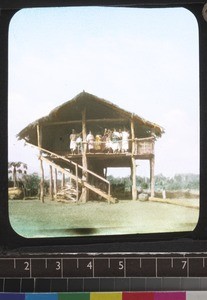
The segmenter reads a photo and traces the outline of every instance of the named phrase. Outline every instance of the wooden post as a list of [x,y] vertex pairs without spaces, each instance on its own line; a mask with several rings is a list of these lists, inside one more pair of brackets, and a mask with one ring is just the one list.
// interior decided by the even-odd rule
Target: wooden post
[[[44,170],[42,158],[42,152],[40,149],[39,153],[40,167],[41,178],[40,183],[40,199],[43,204],[44,202]],[[39,148],[43,147],[42,146],[42,129],[38,123],[37,126],[37,143]]]
[[107,177],[107,170],[108,172],[107,168],[107,166],[104,170],[104,176],[105,180]]
[[[70,175],[69,178],[69,185],[72,186],[72,179]],[[73,174],[72,170],[69,171],[71,175]]]
[[[84,109],[82,112],[82,130],[83,144],[82,161],[83,171],[82,175],[82,179],[83,183],[85,180],[87,183],[88,179],[88,175],[86,171],[88,167],[87,160],[86,151],[87,153],[87,147],[86,138],[87,134],[86,127],[86,108],[84,108]],[[88,198],[88,191],[87,189],[83,184],[82,189],[82,193],[80,199],[80,201],[84,203],[87,202]]]
[[76,202],[78,202],[79,194],[78,179],[78,167],[77,163],[75,167],[76,181]]
[[54,185],[54,194],[56,200],[57,198],[57,170],[55,167],[55,172]]
[[53,185],[54,185],[53,182],[53,169],[51,165],[49,166],[50,168],[50,196],[51,200],[54,200]]
[[155,161],[153,156],[150,160],[150,185],[151,193],[151,197],[154,197],[155,179],[154,176],[154,167]]
[[65,186],[65,175],[66,174],[62,173],[62,178],[61,187],[64,188]]
[[132,200],[137,200],[137,194],[136,179],[136,161],[134,157],[132,157],[131,160],[131,172],[132,188]]
[[131,133],[132,147],[131,146],[132,152],[132,157],[134,155],[135,147],[135,134],[134,123],[133,114],[131,117]]
[[136,200],[137,198],[137,194],[136,177],[136,160],[134,156],[135,146],[135,138],[134,121],[133,116],[132,114],[131,121],[131,132],[132,146],[131,163],[131,172],[132,188],[132,200]]
[[43,204],[44,202],[44,171],[43,162],[41,158],[41,153],[39,158],[40,160],[41,179],[40,184],[40,199]]

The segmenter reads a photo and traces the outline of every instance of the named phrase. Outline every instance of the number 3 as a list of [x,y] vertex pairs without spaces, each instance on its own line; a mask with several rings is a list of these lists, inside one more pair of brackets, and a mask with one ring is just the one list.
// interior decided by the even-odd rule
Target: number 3
[[60,261],[56,261],[56,270],[60,270],[61,269],[61,265]]

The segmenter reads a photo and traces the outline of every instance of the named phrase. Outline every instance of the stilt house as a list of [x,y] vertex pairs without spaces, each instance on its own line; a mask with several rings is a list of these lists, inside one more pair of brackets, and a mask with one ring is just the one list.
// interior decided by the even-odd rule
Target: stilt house
[[[154,162],[155,158],[154,145],[156,138],[161,136],[164,132],[163,128],[156,124],[146,120],[135,114],[124,110],[110,102],[83,91],[75,97],[52,110],[48,115],[35,121],[22,130],[18,135],[18,139],[23,139],[28,143],[38,148],[40,152],[39,156],[42,175],[41,186],[41,197],[43,200],[43,188],[44,176],[43,161],[50,165],[51,173],[51,194],[57,193],[57,186],[53,184],[57,179],[57,172],[61,172],[63,184],[66,176],[70,177],[73,182],[76,200],[86,202],[92,192],[104,198],[109,202],[115,202],[115,200],[111,195],[110,184],[107,178],[107,168],[114,167],[120,168],[127,167],[131,168],[132,196],[133,201],[137,198],[136,175],[136,160],[149,160],[150,172],[151,196],[154,196]],[[121,145],[119,151],[114,151],[106,146],[106,141],[104,138],[104,132],[113,132],[115,128],[118,132],[128,131],[129,135],[128,140],[128,149],[122,152]],[[81,136],[82,140],[80,149],[71,152],[69,147],[70,143],[70,136],[72,131]],[[89,148],[87,137],[90,130],[94,138],[94,144],[91,151]],[[55,170],[55,179],[53,179],[53,170]],[[99,139],[95,140],[98,135]]]

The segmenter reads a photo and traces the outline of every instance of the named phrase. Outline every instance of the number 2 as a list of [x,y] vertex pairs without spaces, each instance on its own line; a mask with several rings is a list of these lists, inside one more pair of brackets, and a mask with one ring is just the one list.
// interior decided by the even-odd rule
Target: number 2
[[30,270],[30,266],[29,262],[25,261],[24,264],[25,265],[24,270],[29,271]]

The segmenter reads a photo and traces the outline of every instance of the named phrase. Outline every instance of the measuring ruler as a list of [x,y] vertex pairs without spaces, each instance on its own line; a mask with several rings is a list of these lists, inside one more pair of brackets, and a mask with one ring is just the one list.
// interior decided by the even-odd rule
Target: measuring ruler
[[62,255],[47,255],[45,256],[33,255],[22,257],[0,257],[0,292],[42,292],[87,291],[137,291],[141,290],[145,291],[154,290],[207,290],[207,253],[194,254],[190,254],[174,254],[170,255],[160,254],[152,255],[154,254],[104,254],[100,255],[96,254],[90,254],[76,255],[72,254]]

